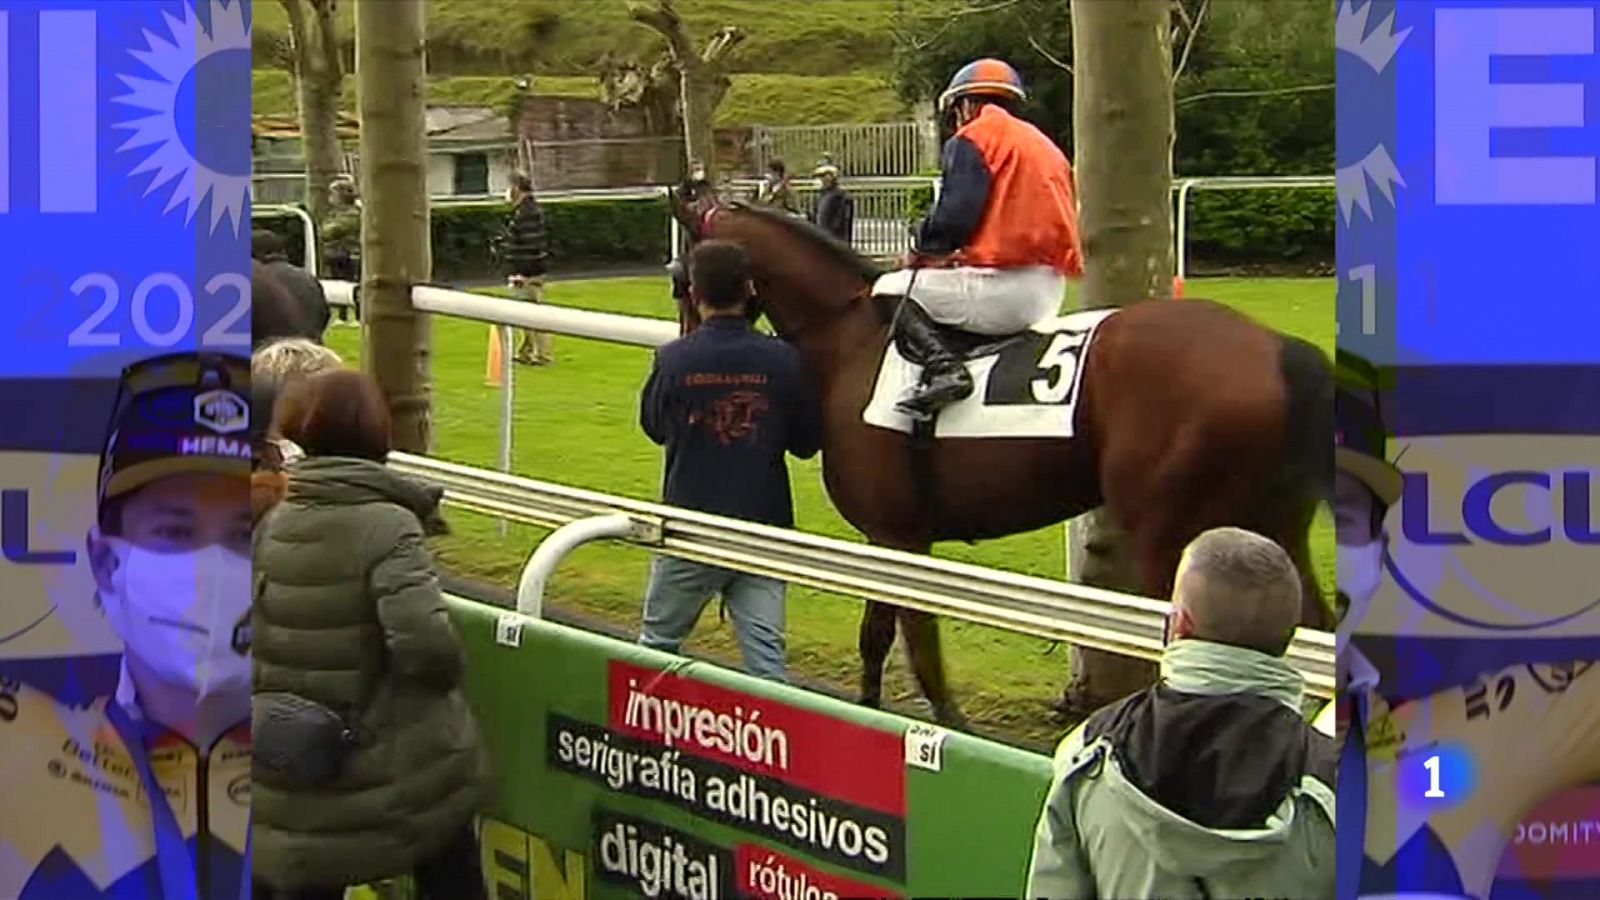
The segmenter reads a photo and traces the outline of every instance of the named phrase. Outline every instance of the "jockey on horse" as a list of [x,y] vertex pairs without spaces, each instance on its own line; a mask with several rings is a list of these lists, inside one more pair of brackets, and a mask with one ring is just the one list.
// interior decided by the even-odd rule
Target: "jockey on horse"
[[907,297],[899,316],[898,338],[927,361],[922,379],[896,407],[919,422],[932,418],[939,408],[969,396],[975,387],[960,357],[946,346],[938,325],[980,335],[1011,336],[1059,311],[1067,279],[1083,272],[1071,164],[1050,138],[1015,112],[1027,96],[1016,69],[998,59],[980,59],[959,69],[939,99],[939,113],[955,132],[941,150],[942,190],[937,205],[919,227],[914,249],[900,260],[900,268],[877,281],[874,294]]

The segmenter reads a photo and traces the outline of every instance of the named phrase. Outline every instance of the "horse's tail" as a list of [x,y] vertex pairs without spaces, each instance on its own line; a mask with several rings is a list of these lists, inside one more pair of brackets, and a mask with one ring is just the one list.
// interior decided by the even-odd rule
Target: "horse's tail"
[[1329,357],[1313,344],[1293,336],[1283,336],[1279,363],[1286,390],[1285,439],[1283,486],[1312,502],[1321,501],[1333,504],[1335,422],[1334,417],[1335,381]]

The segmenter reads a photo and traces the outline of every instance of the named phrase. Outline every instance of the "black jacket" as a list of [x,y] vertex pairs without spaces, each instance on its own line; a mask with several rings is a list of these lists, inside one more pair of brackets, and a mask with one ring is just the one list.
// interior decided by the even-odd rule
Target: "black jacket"
[[819,194],[814,212],[814,223],[827,232],[845,243],[850,243],[853,233],[854,204],[852,196],[836,184],[823,190]]
[[640,425],[652,441],[666,448],[663,500],[668,504],[782,527],[793,526],[794,516],[785,453],[808,459],[818,451],[821,440],[819,414],[812,381],[797,350],[782,341],[754,332],[743,318],[725,316],[709,319],[697,330],[660,348],[641,396]]
[[548,268],[549,246],[545,218],[539,205],[530,193],[520,201],[507,221],[498,245],[499,258],[506,274],[511,276],[538,277],[545,275]]

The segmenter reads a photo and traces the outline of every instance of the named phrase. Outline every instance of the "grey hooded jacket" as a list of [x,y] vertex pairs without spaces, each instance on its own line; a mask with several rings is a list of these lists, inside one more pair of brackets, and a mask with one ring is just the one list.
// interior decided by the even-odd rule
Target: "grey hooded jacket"
[[1332,899],[1335,885],[1335,749],[1331,739],[1313,729],[1300,712],[1304,680],[1282,659],[1245,649],[1197,640],[1181,640],[1168,647],[1162,659],[1160,684],[1096,712],[1063,740],[1054,757],[1055,778],[1037,826],[1026,896],[1040,898],[1165,898],[1169,900],[1248,897]]

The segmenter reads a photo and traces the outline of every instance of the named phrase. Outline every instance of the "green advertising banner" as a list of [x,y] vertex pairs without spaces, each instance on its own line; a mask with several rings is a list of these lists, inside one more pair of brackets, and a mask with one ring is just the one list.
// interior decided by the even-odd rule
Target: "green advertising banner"
[[657,897],[819,900],[850,897],[1021,896],[1036,818],[1051,776],[1046,757],[607,638],[464,600],[451,601],[468,649],[467,688],[494,761],[497,791],[482,828],[485,873],[493,897],[552,899]]

